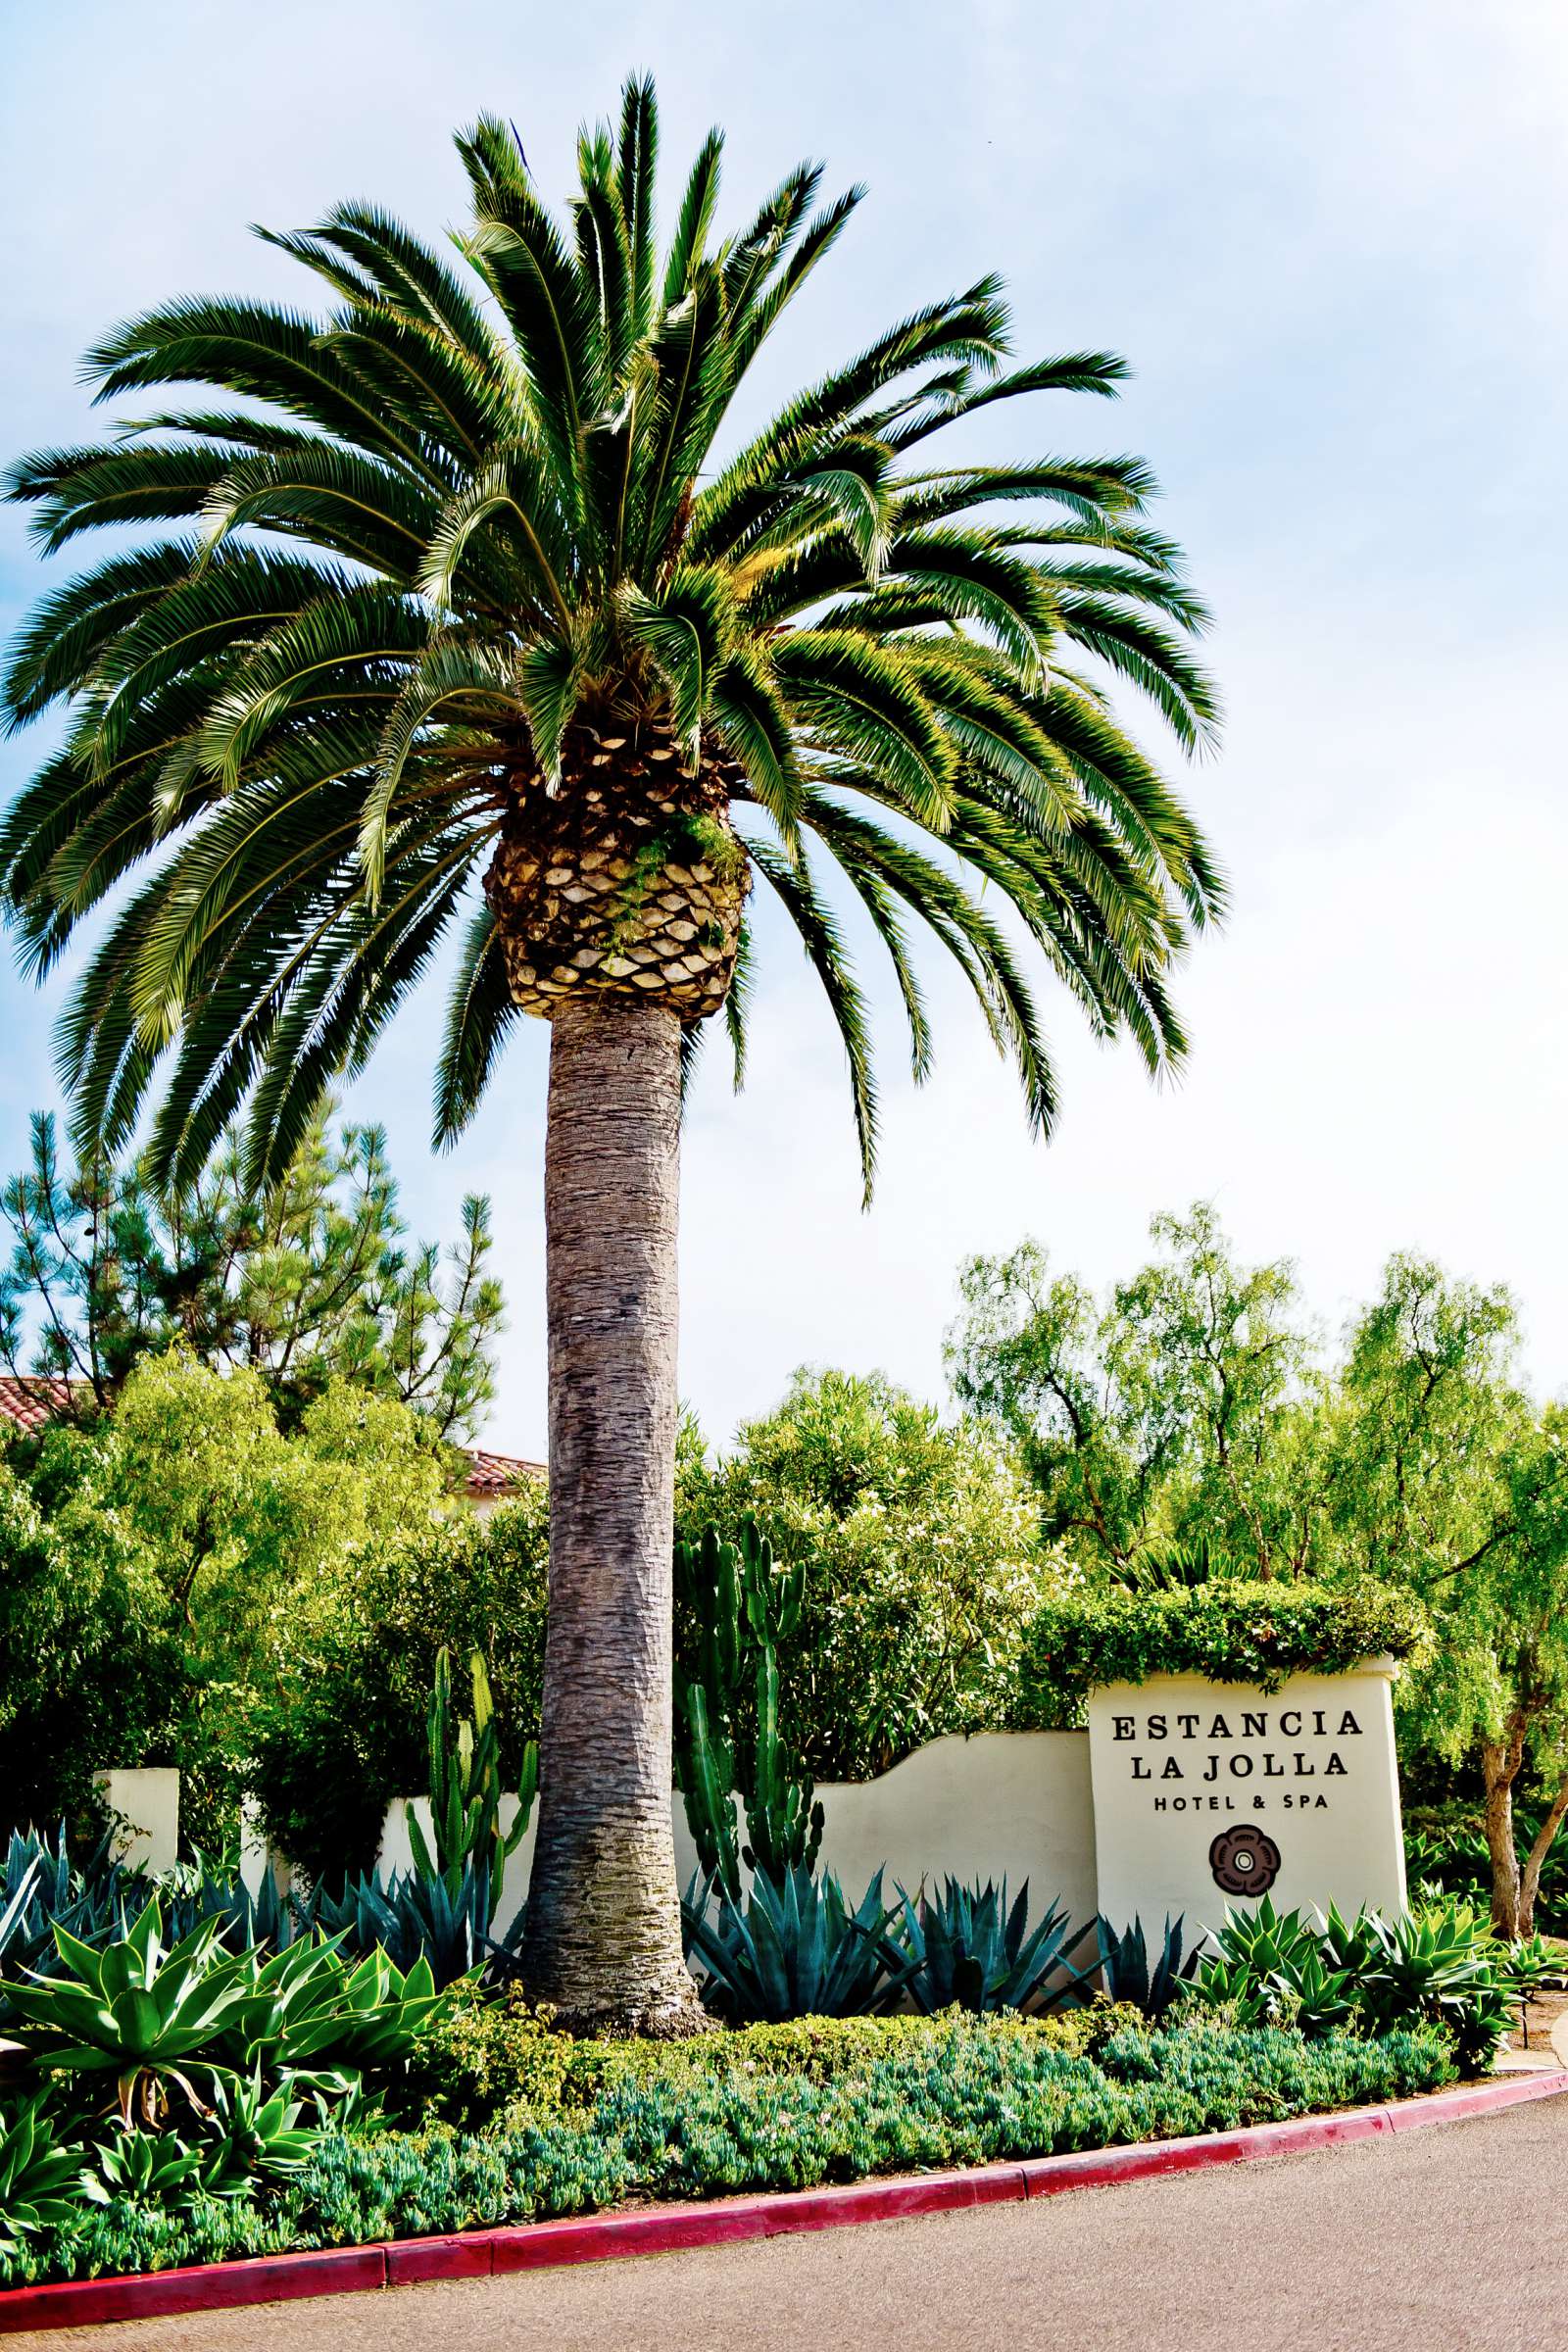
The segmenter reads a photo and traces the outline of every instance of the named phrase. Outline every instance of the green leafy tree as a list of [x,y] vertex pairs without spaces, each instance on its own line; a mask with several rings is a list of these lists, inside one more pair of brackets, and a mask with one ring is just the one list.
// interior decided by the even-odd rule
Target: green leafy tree
[[[935,1410],[882,1378],[824,1371],[799,1373],[776,1412],[741,1426],[734,1451],[715,1462],[685,1448],[678,1495],[680,1531],[695,1543],[709,1524],[729,1533],[753,1516],[768,1534],[782,1561],[806,1565],[799,1622],[777,1645],[782,1740],[817,1779],[864,1779],[884,1771],[915,1747],[941,1734],[1002,1728],[1022,1631],[1054,1580],[1051,1564],[1040,1560],[1035,1500],[1007,1446],[973,1418],[946,1425]],[[683,1665],[694,1677],[702,1671],[699,1628],[678,1627]],[[753,1729],[743,1692],[740,1710],[744,1740]]]
[[1238,1264],[1211,1206],[1199,1202],[1185,1216],[1157,1215],[1150,1229],[1160,1253],[1099,1303],[1075,1275],[1053,1275],[1045,1250],[1030,1241],[1004,1258],[973,1257],[959,1270],[964,1311],[947,1336],[949,1375],[957,1399],[1006,1431],[1019,1444],[1041,1494],[1045,1531],[1087,1564],[1121,1568],[1169,1546],[1262,1578],[1301,1573],[1309,1563],[1319,1502],[1307,1440],[1314,1384],[1312,1337],[1303,1320],[1293,1268],[1283,1261],[1249,1270]]
[[484,1518],[468,1511],[357,1544],[340,1552],[322,1576],[291,1585],[276,1621],[272,1676],[255,1687],[242,1735],[248,1778],[269,1839],[310,1876],[336,1884],[345,1873],[368,1869],[374,1861],[390,1798],[419,1792],[427,1784],[426,1720],[436,1661],[442,1648],[486,1658],[504,1767],[513,1772],[539,1729],[547,1618],[548,1503],[542,1481]]
[[463,1203],[463,1236],[444,1279],[437,1245],[407,1246],[381,1129],[348,1125],[334,1136],[323,1107],[276,1183],[250,1182],[238,1133],[228,1133],[208,1167],[185,1182],[160,1181],[146,1152],[117,1170],[96,1156],[62,1170],[52,1116],[33,1117],[31,1165],[0,1190],[0,1212],[14,1237],[11,1262],[0,1274],[0,1356],[12,1369],[65,1380],[62,1410],[75,1416],[105,1408],[136,1362],[177,1341],[206,1363],[256,1370],[284,1413],[292,1415],[339,1375],[419,1407],[445,1436],[466,1433],[493,1395],[493,1345],[504,1315],[500,1284],[485,1270],[491,1247],[489,1203],[473,1195]]
[[52,1513],[0,1450],[0,1838],[25,1824],[83,1819],[93,1808],[93,1775],[106,1766],[158,1760],[158,1746],[180,1712],[186,1690],[172,1610],[152,1567],[117,1520],[86,1503]]
[[678,1109],[682,1064],[720,1009],[740,1055],[748,996],[747,892],[758,884],[795,924],[842,1033],[867,1183],[877,1129],[865,1003],[847,955],[838,902],[859,907],[891,961],[920,1077],[932,1043],[907,933],[912,919],[956,958],[1044,1132],[1057,1096],[1022,956],[1031,946],[1101,1035],[1127,1034],[1156,1073],[1183,1053],[1169,975],[1220,890],[1198,827],[1106,700],[1118,677],[1145,695],[1189,748],[1211,732],[1212,693],[1185,642],[1203,618],[1170,544],[1143,519],[1151,477],[1135,458],[944,459],[931,445],[953,425],[1029,394],[1113,392],[1123,366],[1097,352],[1011,364],[1007,306],[995,276],[918,309],[737,436],[730,418],[760,355],[859,204],[858,189],[822,204],[818,167],[798,169],[731,234],[715,228],[721,137],[704,141],[658,243],[654,92],[630,81],[617,127],[584,131],[565,220],[545,210],[514,132],[487,117],[458,140],[472,198],[456,266],[370,206],[339,206],[314,231],[270,238],[314,275],[325,315],[231,297],[172,300],[109,334],[88,360],[101,397],[135,396],[134,420],[107,444],[26,458],[11,477],[47,551],[106,525],[150,525],[135,543],[54,592],[20,636],[5,694],[15,723],[65,704],[69,733],[0,828],[0,872],[30,968],[47,973],[116,897],[64,1018],[61,1044],[84,1150],[118,1153],[147,1108],[153,1181],[190,1184],[242,1107],[252,1182],[283,1173],[335,1075],[360,1066],[466,907],[436,1085],[439,1140],[465,1128],[519,1014],[552,1021],[546,1177],[552,1467],[552,1600],[529,1945],[533,1990],[576,2017],[696,2025],[681,1949],[668,1803]]
[[448,1459],[405,1407],[338,1387],[308,1407],[293,1440],[280,1430],[264,1381],[244,1370],[222,1375],[175,1351],[144,1361],[126,1387],[96,1449],[89,1493],[98,1507],[117,1514],[155,1568],[181,1613],[212,1649],[196,1661],[201,1670],[239,1663],[264,1623],[270,1595],[289,1576],[310,1581],[345,1544],[369,1539],[383,1541],[436,1520],[453,1482]]
[[[1038,1245],[965,1265],[960,1276],[965,1310],[949,1336],[950,1371],[957,1397],[1016,1440],[1039,1490],[1043,1527],[1086,1572],[1145,1585],[1196,1581],[1206,1573],[1392,1586],[1414,1595],[1433,1616],[1437,1638],[1396,1688],[1404,1748],[1476,1768],[1484,1788],[1494,1924],[1510,1937],[1531,1933],[1541,1875],[1568,1807],[1568,1410],[1537,1405],[1518,1379],[1518,1314],[1506,1292],[1455,1281],[1430,1260],[1399,1254],[1390,1261],[1379,1298],[1356,1318],[1336,1363],[1304,1318],[1289,1265],[1240,1266],[1207,1208],[1152,1221],[1161,1254],[1100,1302],[1071,1275],[1054,1276]],[[1521,1856],[1514,1816],[1517,1797],[1530,1782],[1544,1788],[1541,1825]]]
[[275,1687],[287,1670],[291,1622],[337,1583],[362,1549],[383,1549],[439,1526],[450,1510],[451,1467],[427,1424],[398,1401],[336,1383],[310,1405],[292,1435],[280,1431],[265,1382],[244,1367],[223,1375],[178,1350],[144,1358],[125,1380],[114,1414],[88,1430],[61,1424],[46,1430],[25,1477],[6,1461],[0,1516],[0,1754],[11,1753],[0,1807],[21,1821],[82,1805],[95,1769],[143,1762],[180,1765],[187,1833],[212,1843],[231,1837],[246,1766],[244,1727],[259,1692]]
[[[1568,1809],[1568,1414],[1560,1404],[1538,1409],[1518,1379],[1518,1312],[1507,1292],[1455,1280],[1431,1260],[1402,1254],[1390,1261],[1380,1296],[1356,1322],[1331,1418],[1320,1435],[1335,1474],[1322,1564],[1405,1584],[1428,1604],[1438,1628],[1431,1661],[1400,1694],[1410,1727],[1441,1756],[1479,1761],[1484,1788],[1494,1926],[1509,1937],[1531,1934],[1542,1870]],[[1526,1773],[1546,1785],[1546,1807],[1538,1833],[1521,1858],[1515,1832],[1514,1800]]]

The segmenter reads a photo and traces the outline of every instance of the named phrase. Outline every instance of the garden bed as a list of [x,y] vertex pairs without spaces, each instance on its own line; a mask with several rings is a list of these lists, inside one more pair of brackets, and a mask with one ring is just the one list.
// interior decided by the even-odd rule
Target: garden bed
[[454,2022],[401,2090],[395,2128],[329,2132],[295,2171],[238,2196],[118,2197],[38,2234],[0,2263],[8,2286],[172,2269],[215,2261],[444,2236],[504,2225],[550,2223],[629,2205],[822,2189],[881,2176],[986,2166],[1250,2129],[1308,2115],[1394,2102],[1451,2083],[1456,2072],[1448,2038],[1428,2025],[1373,2036],[1240,2028],[1200,2017],[1156,2030],[1107,2006],[1043,2022],[1014,2016],[807,2020],[706,2036],[692,2043],[572,2041],[493,2003]]
[[855,2184],[509,2227],[32,2286],[0,2292],[0,2333],[92,2326],[194,2311],[226,2309],[448,2279],[505,2276],[523,2270],[559,2267],[1019,2201],[1221,2165],[1283,2156],[1476,2116],[1521,2102],[1568,2091],[1568,2071],[1553,2075],[1452,2088],[1413,2099],[1183,2138]]

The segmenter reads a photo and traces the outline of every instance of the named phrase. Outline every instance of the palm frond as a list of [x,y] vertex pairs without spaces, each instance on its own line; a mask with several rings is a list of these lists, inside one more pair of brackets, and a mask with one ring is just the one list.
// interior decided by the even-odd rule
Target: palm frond
[[[1123,722],[1126,698],[1156,710],[1189,754],[1213,740],[1218,700],[1193,646],[1208,620],[1174,543],[1147,520],[1154,482],[1141,459],[1012,452],[1000,464],[945,463],[949,425],[1034,395],[1114,396],[1126,365],[1094,349],[1013,363],[1007,302],[991,275],[909,312],[715,454],[760,354],[855,216],[862,190],[825,197],[820,166],[801,164],[726,237],[715,227],[722,139],[710,132],[688,170],[662,250],[656,235],[657,109],[651,80],[630,79],[613,121],[583,130],[565,213],[546,208],[512,127],[487,115],[458,139],[472,204],[449,253],[370,204],[338,205],[309,230],[259,233],[306,272],[317,309],[215,295],[166,302],[106,335],[86,361],[97,398],[134,406],[102,445],[45,450],[13,466],[7,485],[48,552],[122,522],[142,537],[50,591],[15,641],[0,701],[8,730],[56,712],[64,734],[0,820],[0,886],[25,970],[45,975],[93,928],[58,1038],[82,1149],[117,1149],[150,1116],[159,1165],[190,1173],[235,1118],[247,1118],[253,1167],[275,1169],[332,1079],[355,1071],[435,959],[455,954],[435,1100],[436,1140],[449,1145],[472,1116],[517,1013],[507,980],[527,958],[472,896],[501,829],[568,838],[579,732],[671,731],[688,772],[730,794],[755,869],[795,924],[843,1038],[867,1187],[877,1124],[867,1007],[839,916],[867,925],[887,956],[918,1079],[934,1054],[917,951],[932,940],[957,966],[1041,1132],[1056,1117],[1056,1088],[1030,983],[1038,966],[1101,1037],[1125,1035],[1156,1076],[1177,1066],[1187,1046],[1170,982],[1190,939],[1224,909],[1224,877],[1187,803]],[[748,930],[724,1010],[739,1080],[757,1002]]]
[[535,193],[510,129],[495,117],[483,117],[458,142],[474,192],[475,221],[466,245],[506,316],[524,368],[534,423],[551,458],[558,488],[574,514],[581,509],[582,446],[592,388],[604,365],[604,337],[589,292],[548,212]]
[[861,1168],[863,1199],[868,1204],[874,1186],[878,1125],[877,1099],[866,1003],[851,967],[835,916],[816,889],[806,858],[794,859],[765,841],[749,837],[748,848],[754,863],[781,901],[795,926],[825,994],[845,1050]]
[[509,990],[500,932],[491,909],[483,906],[470,919],[449,994],[445,1034],[437,1065],[433,1148],[450,1150],[474,1116],[510,1028],[520,1015]]

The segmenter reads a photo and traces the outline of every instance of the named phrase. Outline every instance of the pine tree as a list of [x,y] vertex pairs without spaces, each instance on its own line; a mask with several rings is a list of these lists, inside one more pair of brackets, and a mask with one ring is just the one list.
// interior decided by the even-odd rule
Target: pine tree
[[10,1178],[0,1195],[0,1212],[14,1237],[10,1263],[0,1274],[0,1356],[15,1374],[61,1381],[60,1410],[76,1418],[105,1409],[138,1360],[176,1342],[215,1367],[248,1366],[263,1375],[285,1427],[337,1375],[416,1406],[444,1438],[469,1434],[493,1394],[493,1343],[503,1323],[502,1290],[486,1267],[492,1245],[488,1200],[472,1195],[463,1202],[463,1234],[443,1271],[437,1244],[408,1245],[381,1129],[349,1124],[334,1132],[323,1106],[282,1177],[268,1186],[250,1177],[238,1134],[229,1134],[208,1168],[186,1181],[161,1179],[145,1153],[117,1168],[99,1154],[63,1169],[52,1116],[33,1116],[31,1167]]

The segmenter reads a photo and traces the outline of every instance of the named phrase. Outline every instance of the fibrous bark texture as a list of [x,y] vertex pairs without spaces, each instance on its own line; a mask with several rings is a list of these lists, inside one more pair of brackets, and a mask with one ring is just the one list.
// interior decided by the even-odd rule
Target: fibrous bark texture
[[1528,1717],[1521,1708],[1507,1722],[1502,1742],[1483,1742],[1483,1774],[1486,1796],[1484,1821],[1492,1871],[1492,1926],[1495,1935],[1509,1940],[1532,1936],[1543,1867],[1568,1812],[1568,1776],[1560,1782],[1521,1867],[1516,1840],[1513,1792],[1523,1765]]
[[733,973],[748,879],[746,861],[728,817],[730,795],[738,774],[731,762],[707,757],[690,765],[663,725],[642,720],[570,728],[564,751],[562,787],[554,793],[537,767],[514,777],[501,837],[484,885],[500,925],[510,992],[521,1008],[550,1019],[562,1003],[591,994],[661,1004],[689,1023],[720,1008]]
[[554,2003],[564,2022],[668,2034],[696,2032],[705,2022],[683,1959],[671,1823],[671,1614],[677,1316],[676,1271],[680,1020],[668,1007],[588,993],[556,1006],[553,1023],[546,1157],[547,1280],[550,1391],[550,1605],[542,1718],[539,1821],[529,1899],[525,1975],[533,1997]]
[[1508,1725],[1508,1736],[1504,1743],[1484,1742],[1485,1828],[1492,1869],[1492,1924],[1494,1934],[1511,1940],[1520,1934],[1520,1876],[1513,1823],[1512,1790],[1522,1760],[1524,1740],[1522,1719]]

